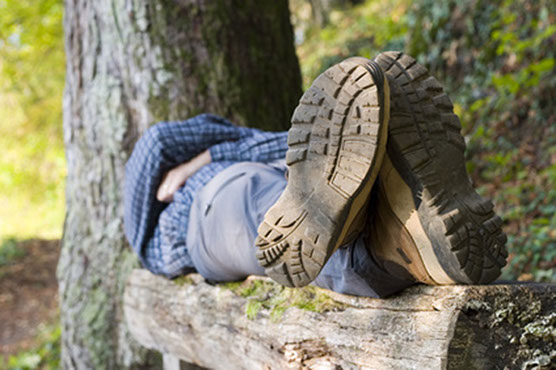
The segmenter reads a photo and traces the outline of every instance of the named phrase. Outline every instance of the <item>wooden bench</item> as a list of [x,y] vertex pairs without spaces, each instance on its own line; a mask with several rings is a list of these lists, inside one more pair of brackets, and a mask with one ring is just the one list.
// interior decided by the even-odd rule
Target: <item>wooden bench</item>
[[164,368],[183,369],[195,365],[208,368],[280,369],[285,368],[300,368],[442,369],[476,369],[551,368],[556,362],[556,284],[519,284],[435,287],[418,285],[388,299],[373,299],[348,296],[313,287],[298,289],[284,288],[266,278],[250,278],[242,283],[210,285],[198,274],[191,274],[173,281],[137,269],[130,275],[124,295],[124,313],[132,334],[143,346],[164,353]]

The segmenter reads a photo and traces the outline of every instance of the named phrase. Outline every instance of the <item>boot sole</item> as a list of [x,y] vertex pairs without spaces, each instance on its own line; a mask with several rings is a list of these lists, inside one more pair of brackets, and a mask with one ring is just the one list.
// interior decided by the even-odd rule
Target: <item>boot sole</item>
[[[374,58],[389,79],[392,105],[387,151],[394,167],[410,188],[422,228],[431,244],[420,246],[426,250],[422,255],[425,266],[441,266],[445,274],[429,269],[432,278],[441,283],[446,283],[446,274],[455,282],[470,284],[482,284],[491,282],[499,276],[508,254],[505,248],[506,236],[501,230],[502,220],[494,213],[492,202],[481,197],[474,189],[469,179],[465,165],[464,152],[466,145],[460,132],[461,126],[458,117],[454,114],[452,103],[437,80],[430,76],[426,68],[419,64],[411,57],[399,52],[385,52]],[[423,236],[415,235],[415,239]]]
[[361,219],[362,210],[367,203],[372,186],[377,176],[386,147],[389,97],[388,83],[377,64],[364,58],[351,58],[331,67],[317,78],[301,98],[292,118],[292,125],[288,135],[289,148],[285,158],[290,171],[288,183],[282,195],[266,214],[264,220],[258,228],[257,253],[259,264],[265,268],[266,274],[274,280],[286,286],[304,286],[314,280],[334,251],[345,242],[357,219]]

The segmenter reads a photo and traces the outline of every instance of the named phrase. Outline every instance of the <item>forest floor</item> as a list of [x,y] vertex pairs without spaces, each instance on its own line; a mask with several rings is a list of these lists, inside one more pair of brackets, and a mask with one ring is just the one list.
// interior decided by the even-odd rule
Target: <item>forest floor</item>
[[56,323],[58,316],[58,293],[56,275],[56,269],[60,248],[60,240],[51,240],[32,239],[17,242],[17,249],[21,252],[19,256],[8,263],[0,266],[0,359],[29,349],[36,345],[41,328]]

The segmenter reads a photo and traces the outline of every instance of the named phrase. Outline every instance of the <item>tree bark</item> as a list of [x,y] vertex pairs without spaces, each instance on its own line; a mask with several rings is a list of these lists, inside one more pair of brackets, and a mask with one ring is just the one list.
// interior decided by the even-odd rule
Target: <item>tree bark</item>
[[287,1],[226,0],[66,0],[64,21],[67,63],[67,73],[64,100],[64,136],[68,166],[66,219],[64,227],[63,246],[58,268],[62,329],[62,364],[64,368],[79,369],[127,368],[146,363],[146,355],[131,338],[122,318],[122,294],[126,277],[137,263],[126,243],[122,226],[122,197],[124,165],[139,135],[150,125],[158,121],[184,119],[201,112],[221,114],[240,124],[281,131],[289,126],[289,118],[301,93],[300,71],[294,48]]
[[376,299],[348,296],[312,287],[297,289],[280,287],[269,279],[252,277],[240,285],[227,284],[214,286],[208,285],[200,275],[192,274],[175,282],[151,274],[145,270],[136,270],[131,274],[124,296],[124,312],[132,334],[145,346],[164,353],[166,358],[180,359],[204,367],[216,369],[282,369],[286,368],[353,369],[549,369],[556,361],[556,284],[523,284],[476,286],[415,286],[389,299]]

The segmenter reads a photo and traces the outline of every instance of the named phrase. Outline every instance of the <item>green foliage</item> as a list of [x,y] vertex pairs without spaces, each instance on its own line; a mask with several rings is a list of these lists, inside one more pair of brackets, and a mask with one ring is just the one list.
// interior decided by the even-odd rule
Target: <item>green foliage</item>
[[304,87],[307,88],[317,75],[332,65],[350,56],[358,55],[366,57],[371,57],[384,50],[397,49],[402,49],[407,28],[406,16],[407,0],[367,1],[360,5],[353,6],[347,5],[331,10],[330,21],[327,26],[322,29],[310,22],[310,10],[306,1],[292,1],[293,21],[296,29],[303,31],[303,36],[296,38],[299,44],[297,49],[302,69]]
[[[556,72],[556,2],[549,0],[497,0],[489,2],[469,0],[416,0],[399,0],[383,1],[369,0],[360,6],[333,10],[331,24],[322,30],[304,26],[306,40],[298,46],[305,86],[331,64],[351,55],[372,56],[387,49],[402,50],[417,58],[443,83],[455,104],[455,110],[462,120],[463,132],[468,142],[467,166],[482,195],[493,198],[505,222],[504,229],[508,235],[509,263],[502,276],[508,279],[556,280],[556,192],[554,188],[556,167]],[[295,16],[298,30],[303,17]]]
[[241,283],[231,283],[223,284],[222,286],[247,299],[246,309],[245,307],[246,315],[250,320],[256,318],[261,309],[267,310],[270,314],[271,321],[279,321],[286,309],[290,307],[296,307],[300,309],[316,312],[321,312],[342,309],[345,305],[335,301],[326,294],[324,290],[310,286],[302,288],[290,288],[279,285],[273,282],[261,280],[248,280]]
[[25,255],[25,251],[20,247],[16,238],[5,238],[4,240],[0,239],[0,280],[6,273],[2,267],[8,265],[12,264]]
[[13,235],[20,237],[59,237],[64,213],[63,183],[66,171],[63,147],[61,102],[64,80],[64,63],[62,20],[63,5],[61,0],[0,0],[0,146],[3,150],[0,162],[0,236]]
[[[505,271],[506,278],[515,278],[523,274],[532,274],[536,280],[554,278],[555,203],[556,130],[555,117],[556,3],[549,0],[497,0],[489,2],[476,1],[392,0],[385,1],[369,0],[355,6],[338,1],[329,15],[330,23],[322,29],[311,23],[308,1],[291,0],[305,87],[328,66],[350,55],[372,56],[386,49],[404,49],[425,64],[447,87],[462,120],[463,132],[468,138],[468,167],[483,195],[494,198],[505,221],[505,229],[509,237],[510,265]],[[63,181],[66,173],[62,139],[61,101],[64,77],[64,61],[62,27],[62,0],[0,0],[0,147],[4,148],[0,162],[0,238],[8,235],[59,237],[64,213]]]
[[59,324],[52,326],[43,326],[39,329],[39,333],[37,337],[37,343],[35,347],[28,351],[24,351],[3,360],[0,357],[0,365],[4,364],[9,370],[31,370],[35,369],[48,370],[60,369],[60,344],[61,328]]
[[521,278],[540,280],[556,280],[556,218],[555,213],[556,195],[554,187],[556,161],[555,88],[556,28],[555,22],[556,3],[548,0],[534,1],[529,0],[484,2],[451,0],[439,3],[432,0],[417,1],[408,16],[409,28],[407,49],[430,68],[433,73],[448,84],[448,89],[459,110],[464,133],[469,137],[467,160],[473,179],[485,196],[493,198],[504,220],[510,254],[509,265],[503,272],[503,277],[509,279]]
[[[23,256],[24,256],[25,252],[18,246],[18,240],[12,237],[4,239],[0,243],[0,267],[6,265]],[[0,275],[1,278],[1,272]]]

